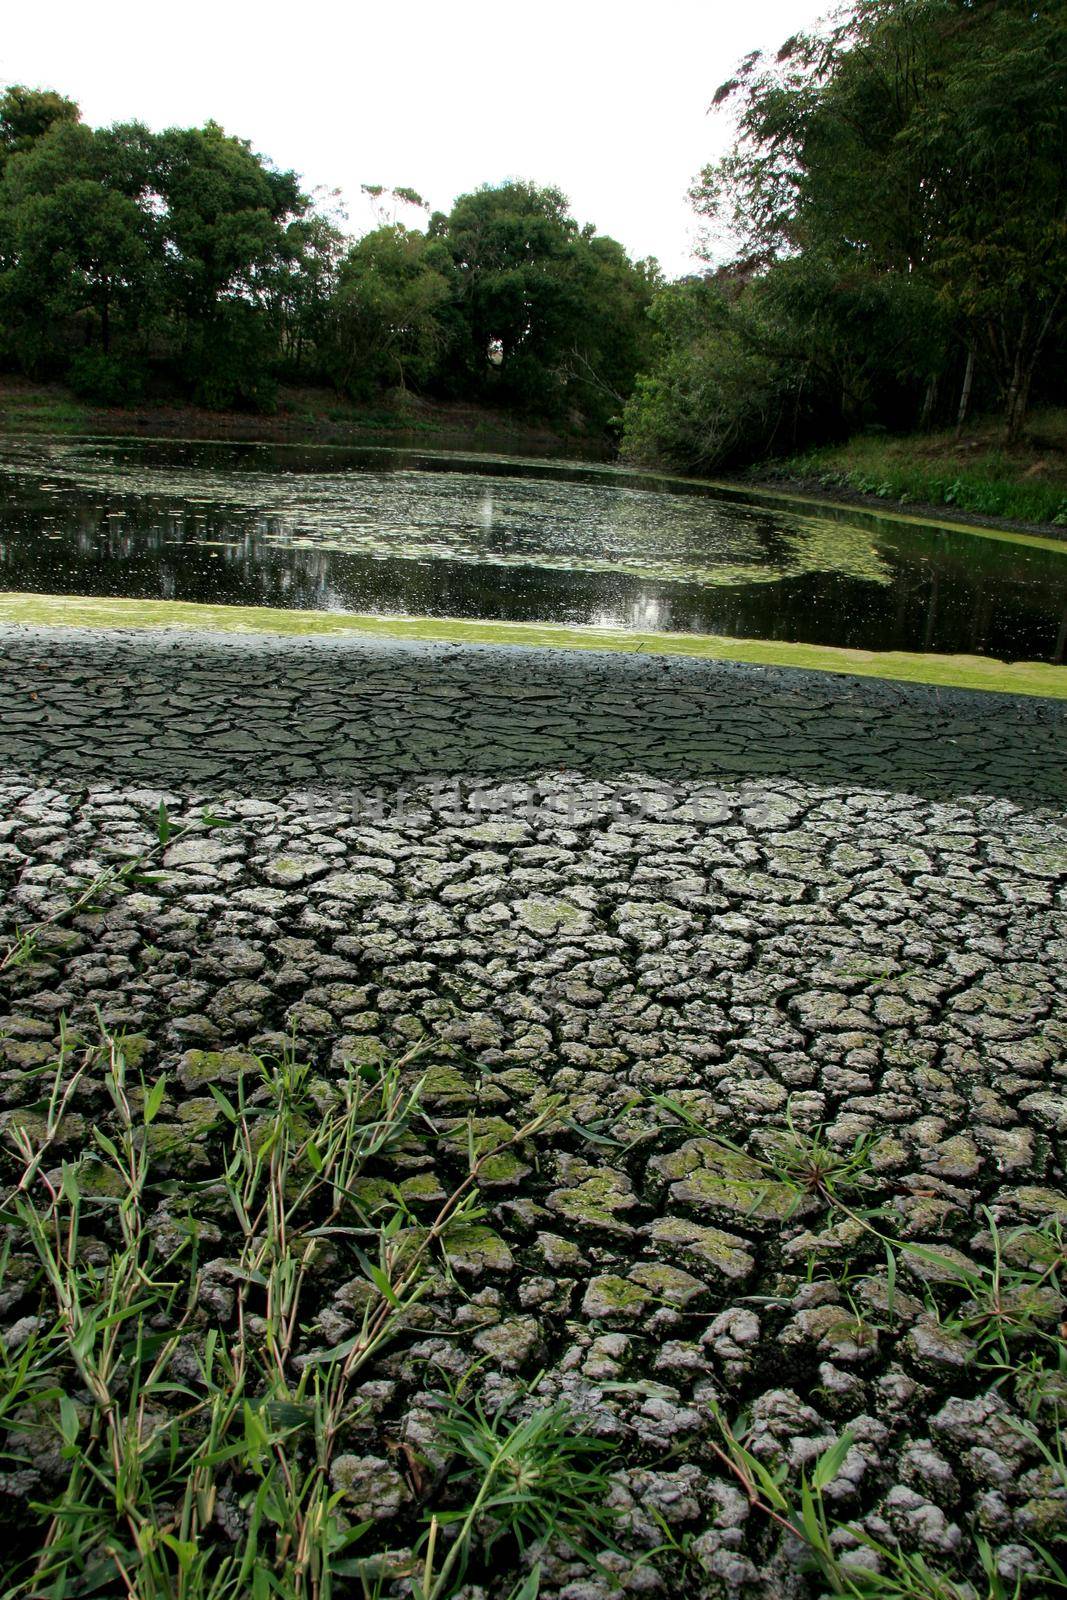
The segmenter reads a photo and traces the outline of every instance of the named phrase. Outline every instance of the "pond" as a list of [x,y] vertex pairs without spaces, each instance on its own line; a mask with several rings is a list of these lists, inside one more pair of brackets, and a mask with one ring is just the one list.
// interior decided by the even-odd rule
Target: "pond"
[[387,450],[132,441],[0,441],[0,588],[9,591],[164,599],[388,615],[445,616],[713,634],[887,650],[986,654],[1006,660],[1063,661],[1067,647],[1067,544],[994,538],[786,501],[770,506],[738,492],[615,468]]

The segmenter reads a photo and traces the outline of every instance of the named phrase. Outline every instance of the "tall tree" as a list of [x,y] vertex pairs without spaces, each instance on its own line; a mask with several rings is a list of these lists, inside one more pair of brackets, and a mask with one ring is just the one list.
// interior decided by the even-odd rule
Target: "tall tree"
[[861,0],[829,30],[789,40],[773,63],[753,54],[716,96],[716,103],[739,103],[738,142],[726,159],[705,169],[693,191],[698,210],[715,226],[729,225],[750,257],[767,265],[798,251],[934,285],[963,345],[983,347],[998,382],[1011,440],[1018,437],[1038,359],[1062,309],[1067,268],[1067,7],[1012,0]]
[[452,286],[441,266],[448,266],[423,233],[396,223],[376,229],[354,244],[341,264],[330,311],[328,345],[330,370],[338,387],[353,395],[364,395],[382,386],[423,386],[431,377],[449,336],[442,314],[452,295]]
[[156,137],[154,183],[163,242],[167,291],[178,315],[180,356],[183,368],[199,396],[214,404],[263,401],[270,387],[270,363],[276,340],[267,314],[276,296],[279,275],[293,256],[297,241],[286,231],[291,223],[305,215],[310,204],[293,172],[277,171],[253,152],[248,142],[226,134],[218,124],[210,122],[201,129],[170,129]]
[[465,336],[456,342],[469,390],[539,407],[555,404],[554,358],[558,352],[558,324],[561,302],[566,297],[565,266],[579,229],[568,213],[565,198],[558,190],[522,182],[509,182],[495,187],[487,186],[459,198],[446,218],[438,213],[431,220],[430,233],[444,242],[453,264],[457,311]]
[[998,0],[973,7],[957,1],[943,31],[952,56],[936,88],[917,106],[900,141],[937,193],[939,227],[929,237],[928,260],[935,277],[986,352],[1003,399],[1009,443],[1020,437],[1038,364],[1067,308],[1067,6],[1023,0]]
[[10,155],[28,149],[58,122],[73,123],[80,121],[80,110],[75,102],[53,91],[32,89],[19,85],[10,85],[0,95],[0,169]]
[[8,158],[0,186],[0,293],[8,339],[25,365],[47,370],[60,360],[88,390],[115,391],[134,386],[144,340],[158,291],[157,229],[155,219],[139,202],[143,178],[137,160],[117,161],[122,140],[115,132],[100,134],[69,118],[56,118],[37,139]]
[[460,196],[448,217],[436,213],[429,230],[448,252],[454,285],[453,377],[464,391],[547,414],[574,409],[601,421],[621,409],[651,337],[645,314],[659,276],[655,263],[632,263],[618,242],[577,225],[560,190],[513,181]]

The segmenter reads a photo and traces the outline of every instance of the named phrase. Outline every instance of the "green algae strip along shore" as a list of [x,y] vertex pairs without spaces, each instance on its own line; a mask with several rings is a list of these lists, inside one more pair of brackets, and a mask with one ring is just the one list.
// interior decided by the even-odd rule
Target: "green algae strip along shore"
[[988,657],[874,651],[779,641],[674,633],[643,633],[587,627],[442,618],[393,617],[122,598],[0,593],[0,624],[111,629],[194,629],[230,633],[260,633],[302,637],[333,637],[352,635],[442,644],[511,646],[675,656],[761,665],[1053,699],[1067,699],[1067,666],[1035,662],[1006,663]]

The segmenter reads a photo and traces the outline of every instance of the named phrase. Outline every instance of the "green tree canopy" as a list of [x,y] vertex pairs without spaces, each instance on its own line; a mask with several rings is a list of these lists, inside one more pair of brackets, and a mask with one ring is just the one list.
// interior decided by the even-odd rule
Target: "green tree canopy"
[[435,264],[433,247],[422,232],[392,223],[365,236],[351,248],[340,265],[330,316],[330,368],[339,387],[354,395],[366,394],[377,387],[423,385],[432,377],[448,336],[441,314],[453,292],[448,278]]
[[628,394],[651,339],[645,314],[659,275],[654,263],[633,264],[619,243],[578,225],[559,189],[512,181],[459,197],[450,214],[433,216],[429,232],[448,251],[454,287],[453,318],[454,380],[467,394],[494,398],[549,414],[573,407],[603,420]]
[[[116,135],[97,133],[75,120],[58,118],[34,142],[8,158],[0,185],[0,296],[6,340],[29,369],[48,369],[58,360],[70,361],[76,385],[80,373],[92,388],[95,373],[103,390],[116,382],[122,363],[114,360],[117,349],[126,359],[127,381],[135,386],[136,354],[149,329],[160,283],[156,220],[138,203],[141,184],[133,163],[115,162]],[[77,336],[74,354],[69,349],[71,331]],[[94,346],[104,360],[93,358]]]
[[29,148],[55,124],[60,122],[73,123],[80,121],[80,110],[76,103],[51,90],[37,90],[18,85],[11,85],[0,96],[0,167],[10,155]]
[[[1067,252],[1067,7],[1020,0],[860,0],[826,28],[790,39],[772,60],[753,52],[715,95],[716,105],[735,108],[737,136],[727,157],[704,168],[692,190],[695,207],[708,226],[709,255],[730,241],[744,289],[729,302],[730,344],[779,368],[777,391],[792,393],[793,428],[825,436],[869,420],[900,426],[948,405],[952,376],[962,384],[961,416],[974,381],[1004,406],[1008,440],[1017,440],[1041,365],[1064,323]],[[781,432],[753,430],[751,407],[744,406],[746,424],[703,429],[702,461],[768,448]],[[668,426],[668,385],[643,387],[647,416],[631,408],[630,437],[680,437],[687,430]],[[687,354],[664,358],[689,370],[699,366],[718,325],[712,323]]]
[[646,312],[660,277],[654,263],[632,263],[619,243],[578,225],[559,190],[514,181],[460,196],[449,214],[436,213],[423,230],[396,220],[429,209],[412,186],[365,185],[381,224],[355,243],[345,237],[335,218],[303,192],[296,173],[278,168],[216,123],[156,132],[136,123],[95,130],[81,123],[77,106],[53,91],[12,88],[0,97],[0,359],[36,375],[65,377],[87,396],[120,403],[152,387],[215,406],[270,407],[279,378],[331,382],[353,396],[396,387],[499,404],[601,427],[619,414],[655,334]]

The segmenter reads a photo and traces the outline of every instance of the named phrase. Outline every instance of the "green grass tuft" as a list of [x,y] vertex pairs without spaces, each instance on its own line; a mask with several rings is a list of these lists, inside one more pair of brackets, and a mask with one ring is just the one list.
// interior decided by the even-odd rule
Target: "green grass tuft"
[[[18,1173],[0,1202],[0,1293],[38,1303],[16,1338],[0,1342],[0,1467],[17,1471],[28,1455],[54,1456],[64,1464],[0,1554],[0,1592],[6,1600],[39,1600],[105,1593],[119,1600],[341,1600],[341,1595],[375,1596],[398,1575],[357,1553],[369,1528],[346,1507],[341,1452],[365,1408],[359,1385],[369,1363],[405,1330],[428,1289],[451,1230],[480,1215],[477,1185],[487,1160],[541,1130],[555,1116],[552,1105],[472,1161],[430,1225],[411,1214],[399,1193],[372,1214],[360,1203],[359,1184],[369,1163],[389,1160],[422,1131],[435,1140],[407,1068],[418,1052],[380,1068],[349,1066],[325,1088],[291,1053],[252,1066],[228,1095],[210,1084],[215,1113],[203,1144],[209,1176],[180,1196],[156,1168],[169,1102],[166,1076],[149,1083],[133,1072],[119,1039],[104,1033],[88,1045],[64,1035],[39,1111],[7,1127]],[[447,1505],[432,1522],[420,1571],[432,1574],[436,1530],[447,1527],[449,1548],[426,1596],[445,1600],[460,1569],[509,1532],[511,1545],[573,1527],[594,1534],[608,1517],[585,1499],[603,1486],[587,1444],[563,1409],[535,1412],[533,1422],[510,1424],[454,1402],[443,1408],[441,1434],[463,1461],[460,1472],[436,1487]],[[314,1323],[309,1291],[326,1260],[339,1261],[364,1292],[351,1336],[320,1348],[306,1347]],[[206,1296],[196,1214],[199,1204],[232,1240],[226,1273]],[[64,1125],[87,1093],[102,1101],[85,1149],[61,1161]],[[511,1498],[516,1472],[541,1478],[520,1506]],[[161,1229],[151,1223],[170,1194],[170,1221]],[[479,1439],[500,1441],[489,1460],[480,1453]],[[228,1534],[216,1513],[226,1505]]]

